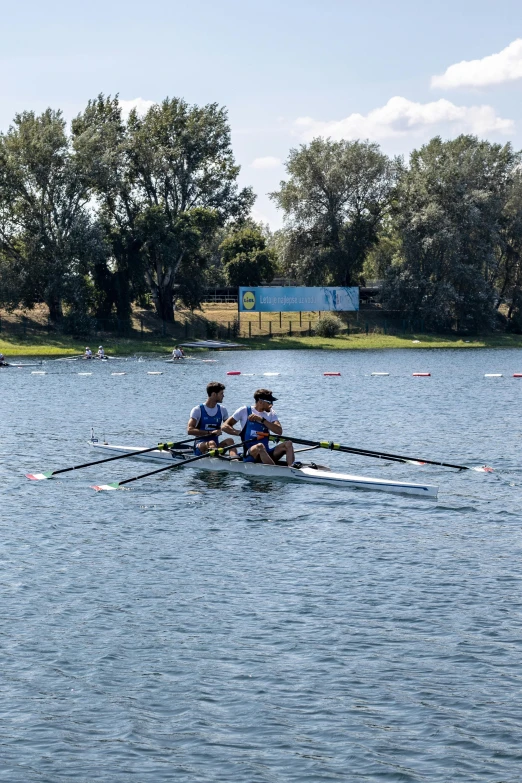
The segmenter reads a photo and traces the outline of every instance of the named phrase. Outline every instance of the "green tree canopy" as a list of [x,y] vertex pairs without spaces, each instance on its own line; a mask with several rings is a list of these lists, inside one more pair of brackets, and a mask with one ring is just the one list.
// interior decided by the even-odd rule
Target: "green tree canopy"
[[291,150],[286,165],[288,180],[280,182],[280,190],[270,196],[285,215],[285,232],[287,236],[284,253],[286,272],[304,283],[350,285],[357,284],[366,255],[375,243],[382,218],[388,207],[398,168],[398,162],[389,160],[374,143],[358,141],[334,141],[317,138],[309,144]]
[[402,258],[391,267],[383,297],[388,307],[398,310],[412,317],[423,318],[428,328],[441,329],[451,327],[455,320],[460,327],[476,331],[494,326],[494,278],[497,267],[497,253],[501,238],[502,218],[511,189],[518,158],[509,144],[502,146],[465,135],[444,143],[438,136],[410,156],[410,168],[403,174],[397,192],[394,223],[402,244]]
[[[237,181],[239,168],[234,162],[226,110],[213,103],[203,107],[191,106],[181,99],[173,98],[151,107],[143,118],[132,112],[125,127],[115,99],[105,99],[100,95],[73,124],[76,147],[89,170],[108,220],[116,232],[125,235],[125,246],[138,250],[158,315],[165,320],[173,321],[174,286],[184,272],[193,275],[204,262],[203,254],[216,228],[247,214],[254,200],[251,189],[238,190]],[[185,281],[180,290],[190,291],[191,305],[198,296],[194,281]]]
[[42,300],[48,304],[51,320],[61,319],[63,301],[85,308],[89,297],[88,273],[91,264],[105,254],[102,232],[87,208],[90,196],[88,184],[81,168],[72,152],[61,112],[48,109],[38,116],[32,111],[16,115],[13,124],[5,134],[0,134],[0,260],[2,277],[9,282],[1,295],[5,304],[15,306],[19,303],[29,307]]
[[251,222],[232,231],[220,246],[225,273],[229,285],[236,286],[258,286],[263,282],[270,283],[273,279],[277,268],[275,253],[266,246],[266,240],[260,228]]

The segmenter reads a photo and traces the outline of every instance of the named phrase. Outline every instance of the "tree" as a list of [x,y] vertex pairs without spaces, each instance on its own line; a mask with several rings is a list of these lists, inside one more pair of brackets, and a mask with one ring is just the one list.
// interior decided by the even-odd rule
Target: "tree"
[[306,283],[348,285],[357,284],[365,257],[376,241],[380,223],[388,207],[399,163],[388,159],[375,143],[356,141],[334,141],[317,138],[309,144],[291,150],[285,166],[290,179],[280,182],[280,190],[271,194],[271,198],[285,212],[285,231],[288,240],[285,244],[286,273]]
[[[97,155],[97,160],[90,170],[107,218],[116,231],[125,236],[126,245],[138,250],[157,313],[163,320],[172,321],[174,316],[173,301],[176,280],[184,268],[196,272],[204,262],[203,252],[216,228],[247,214],[254,200],[251,189],[239,190],[237,184],[239,169],[234,162],[226,111],[213,103],[203,107],[190,106],[180,98],[166,99],[160,104],[152,106],[143,118],[131,111],[126,127],[122,122],[117,100],[99,96],[73,124],[76,146],[86,164]],[[198,287],[185,285],[183,290],[188,291],[191,305],[198,299]]]
[[497,266],[490,270],[491,276],[491,284],[495,286],[497,293],[496,306],[507,303],[507,317],[508,327],[514,331],[522,332],[522,173],[519,168],[514,175],[502,216],[500,232],[500,242],[497,254]]
[[449,328],[456,322],[459,328],[475,331],[491,328],[495,321],[494,272],[497,268],[497,256],[503,215],[518,159],[510,144],[503,146],[465,135],[444,143],[438,136],[411,155],[409,168],[403,175],[396,193],[395,224],[402,246],[402,257],[396,259],[390,270],[383,293],[383,300],[388,307],[399,310],[410,317],[422,318],[428,328],[439,329]]
[[48,109],[37,117],[34,112],[19,113],[6,134],[0,134],[0,250],[2,274],[9,281],[8,290],[1,295],[5,303],[14,306],[21,304],[30,308],[40,301],[46,301],[52,321],[62,318],[64,301],[79,307],[87,306],[89,288],[87,275],[92,262],[103,256],[105,249],[100,228],[87,209],[90,193],[88,184],[70,149],[70,143],[61,112]]
[[134,192],[130,163],[130,152],[127,126],[123,120],[118,97],[100,95],[95,99],[89,101],[86,109],[73,120],[72,129],[75,153],[84,174],[97,199],[98,212],[110,249],[109,257],[95,266],[94,275],[97,290],[96,313],[99,318],[108,318],[115,306],[119,320],[126,321],[130,318],[132,300],[147,290],[144,274],[144,260],[141,253],[141,243],[136,222],[141,213],[141,205]]
[[259,286],[263,281],[268,283],[273,280],[276,270],[276,257],[274,251],[267,248],[265,239],[259,227],[253,223],[248,223],[233,231],[220,245],[225,273],[229,285],[236,286]]

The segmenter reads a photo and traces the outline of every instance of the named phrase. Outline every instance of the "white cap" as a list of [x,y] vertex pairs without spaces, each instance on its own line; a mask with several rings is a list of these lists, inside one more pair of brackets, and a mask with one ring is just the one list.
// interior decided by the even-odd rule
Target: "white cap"
[[98,350],[103,349],[103,346],[100,345]]

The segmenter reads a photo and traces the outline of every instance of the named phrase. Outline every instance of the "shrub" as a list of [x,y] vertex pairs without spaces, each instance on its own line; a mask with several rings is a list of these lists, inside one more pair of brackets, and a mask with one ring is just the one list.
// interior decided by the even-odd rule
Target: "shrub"
[[329,338],[337,336],[344,327],[344,325],[340,318],[332,313],[325,313],[318,321],[315,328],[315,332],[317,336]]

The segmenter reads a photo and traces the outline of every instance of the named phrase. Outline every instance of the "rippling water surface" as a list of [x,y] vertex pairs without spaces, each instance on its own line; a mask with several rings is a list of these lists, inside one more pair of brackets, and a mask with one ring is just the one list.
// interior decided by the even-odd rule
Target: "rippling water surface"
[[[0,440],[0,779],[11,783],[215,781],[274,783],[286,781],[520,781],[522,777],[521,409],[522,381],[510,377],[522,368],[522,356],[516,351],[410,351],[397,352],[246,352],[213,354],[178,365],[133,360],[103,364],[48,362],[41,368],[0,370],[2,433]],[[279,400],[276,407],[287,433],[473,465],[494,464],[493,475],[405,465],[321,452],[321,461],[347,472],[440,484],[439,501],[309,485],[265,481],[185,469],[132,484],[132,492],[94,493],[91,484],[125,478],[146,470],[147,462],[117,461],[44,482],[29,482],[23,473],[74,465],[93,456],[86,443],[91,428],[111,442],[145,446],[184,434],[190,408],[204,399],[204,386],[211,379],[225,380],[228,411],[249,401],[256,386],[270,386]],[[254,374],[225,378],[231,368]],[[412,378],[412,372],[431,371],[432,378]],[[323,372],[340,370],[342,377],[323,378]],[[389,377],[370,377],[373,371],[390,372]],[[503,373],[504,378],[484,378],[484,373]]]

